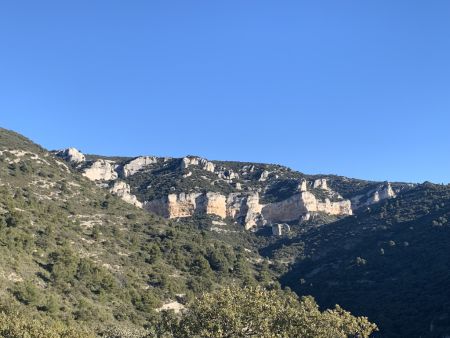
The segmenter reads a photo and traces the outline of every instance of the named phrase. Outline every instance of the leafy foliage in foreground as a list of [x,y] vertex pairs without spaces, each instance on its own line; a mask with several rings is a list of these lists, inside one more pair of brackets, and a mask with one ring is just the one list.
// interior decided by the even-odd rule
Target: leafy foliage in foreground
[[228,337],[243,338],[248,337],[271,338],[278,337],[282,338],[297,337],[311,338],[340,337],[367,337],[377,329],[376,325],[370,322],[364,317],[355,317],[338,306],[333,309],[321,312],[312,297],[304,297],[299,300],[293,293],[272,290],[268,291],[258,287],[239,288],[233,287],[228,287],[213,293],[205,294],[193,302],[181,319],[172,326],[173,336],[182,338],[199,337],[223,338]]
[[[377,326],[369,321],[364,317],[355,317],[338,306],[333,309],[321,312],[312,297],[305,297],[298,299],[293,293],[277,290],[266,290],[259,287],[250,287],[242,288],[234,286],[221,289],[211,293],[206,293],[192,302],[181,316],[177,316],[170,312],[165,313],[151,324],[146,332],[136,330],[111,328],[104,331],[101,336],[105,338],[222,338],[230,337],[237,338],[255,337],[262,338],[288,338],[292,337],[321,338],[369,337],[371,333],[377,330]],[[66,325],[59,321],[30,319],[14,311],[8,313],[0,312],[0,337],[5,338],[92,338],[96,336],[81,329]]]
[[72,325],[65,324],[59,321],[38,319],[32,319],[24,315],[18,311],[2,311],[0,314],[0,337],[3,338],[94,338],[95,335]]

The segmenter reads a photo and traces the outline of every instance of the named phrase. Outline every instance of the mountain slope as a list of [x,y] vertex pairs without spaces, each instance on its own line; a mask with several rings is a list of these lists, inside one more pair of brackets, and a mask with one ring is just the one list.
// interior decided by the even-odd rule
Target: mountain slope
[[394,200],[387,200],[355,216],[310,231],[301,237],[304,255],[291,270],[282,279],[282,283],[289,286],[300,294],[313,294],[323,306],[338,303],[358,315],[367,315],[381,327],[380,335],[387,337],[442,337],[449,334],[450,330],[450,245],[450,186],[443,186],[426,183],[401,194]]
[[260,259],[256,251],[244,250],[246,239],[222,240],[227,236],[203,231],[193,224],[168,221],[137,208],[112,195],[106,190],[100,188],[45,150],[17,134],[6,130],[0,130],[0,261],[0,293],[4,303],[17,302],[40,313],[67,320],[80,320],[92,326],[107,326],[112,323],[125,326],[134,325],[141,326],[157,314],[155,310],[164,304],[178,300],[184,302],[200,291],[210,290],[221,284],[255,280]]
[[191,217],[197,214],[211,214],[243,226],[248,230],[268,226],[276,226],[280,223],[296,223],[321,213],[339,218],[351,215],[354,211],[384,199],[394,197],[400,191],[409,188],[408,184],[364,181],[329,175],[306,175],[279,165],[240,162],[212,161],[194,156],[189,156],[182,158],[159,158],[151,156],[143,156],[135,158],[109,158],[82,154],[74,147],[54,153],[70,162],[72,167],[99,185],[108,188],[114,193],[130,203],[167,218]]
[[0,294],[3,302],[28,315],[71,322],[97,333],[109,326],[140,329],[159,318],[159,308],[181,308],[199,293],[232,284],[250,285],[259,284],[277,289],[280,282],[302,295],[313,295],[321,306],[331,307],[338,303],[358,315],[366,315],[380,327],[380,337],[442,337],[449,334],[450,295],[447,290],[449,275],[450,187],[428,183],[419,185],[401,183],[373,182],[330,175],[306,175],[277,165],[206,160],[192,155],[178,159],[147,156],[132,158],[85,155],[73,148],[51,153],[15,132],[0,129]]

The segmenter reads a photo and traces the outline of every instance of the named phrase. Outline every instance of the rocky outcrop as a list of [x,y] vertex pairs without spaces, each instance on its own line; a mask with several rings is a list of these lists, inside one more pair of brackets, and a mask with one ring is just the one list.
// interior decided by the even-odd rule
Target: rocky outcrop
[[374,203],[378,202],[381,200],[396,197],[396,195],[390,183],[387,183],[375,192],[373,196],[371,201]]
[[114,180],[118,178],[118,174],[116,171],[117,166],[114,162],[109,160],[100,159],[93,162],[89,167],[85,168],[82,175],[93,181],[109,181]]
[[174,194],[170,194],[168,197],[168,210],[169,218],[180,217],[186,217],[194,215],[197,208],[197,204],[199,197],[203,195],[199,193],[192,193],[188,194],[182,193],[178,195]]
[[140,171],[141,171],[147,167],[158,162],[157,158],[153,156],[142,156],[134,159],[129,162],[122,167],[122,174],[124,177],[128,177]]
[[266,181],[269,176],[269,172],[266,170],[264,170],[261,174],[259,180],[261,182],[262,182]]
[[[352,203],[354,208],[372,204],[395,195],[390,185],[380,187],[349,201],[328,187],[327,179],[320,175],[310,180],[304,175],[295,175],[286,168],[261,164],[227,165],[225,161],[215,164],[203,158],[195,156],[187,156],[181,159],[159,158],[152,156],[143,156],[128,160],[116,160],[100,159],[86,162],[84,155],[74,148],[68,148],[57,155],[77,164],[76,168],[82,172],[84,176],[104,187],[109,187],[111,192],[132,204],[167,218],[189,217],[198,214],[215,215],[223,219],[228,218],[243,225],[248,229],[268,225],[306,221],[316,213],[322,213],[339,216],[352,215]],[[163,198],[147,201],[139,200],[131,192],[130,186],[145,195],[161,196],[159,191],[153,191],[161,188],[161,181],[170,185],[171,189],[185,187],[187,192],[169,194]],[[127,179],[138,173],[142,173],[142,179]],[[276,202],[263,204],[259,193],[267,200]],[[216,192],[216,190],[232,192],[227,194]],[[145,189],[150,190],[151,194],[144,194]],[[144,174],[150,179],[146,183]],[[198,169],[205,171],[199,175]],[[160,176],[169,174],[170,178]],[[214,177],[206,172],[214,173]]]
[[262,214],[265,220],[270,223],[286,222],[294,220],[298,220],[304,214],[308,212],[308,209],[306,208],[304,200],[302,198],[302,194],[295,194],[287,199],[279,202],[267,204],[262,209]]
[[281,236],[289,233],[290,231],[290,226],[287,224],[283,224],[277,223],[279,224],[273,224],[272,227],[272,234],[275,236]]
[[148,202],[145,203],[145,208],[150,211],[168,218],[175,218],[192,216],[196,213],[210,214],[224,218],[228,217],[243,224],[247,230],[249,229],[267,224],[304,220],[312,212],[321,212],[333,215],[352,215],[351,201],[347,200],[332,202],[328,199],[324,201],[319,201],[311,192],[302,192],[294,195],[284,201],[262,205],[260,201],[258,193],[245,194],[237,193],[233,193],[226,196],[213,192],[209,192],[205,194],[197,193],[183,194],[170,194],[167,198]]
[[307,190],[307,182],[306,180],[302,180],[300,184],[299,185],[298,190],[302,192],[308,191]]
[[169,194],[167,198],[149,201],[144,203],[144,208],[149,211],[153,212],[167,218],[176,218],[193,216],[195,213],[197,208],[197,204],[200,204],[199,198],[203,195],[200,193],[182,193],[178,194]]
[[301,220],[304,215],[313,212],[321,212],[332,215],[352,215],[351,201],[347,200],[332,202],[328,199],[324,201],[319,201],[311,192],[302,192],[292,196],[287,199],[280,202],[272,203],[264,206],[262,210],[262,215],[266,221],[270,223],[283,222],[287,222],[295,220]]
[[218,177],[230,183],[233,181],[231,180],[237,179],[239,178],[239,174],[230,169],[222,169],[217,172]]
[[200,166],[200,168],[206,171],[213,172],[215,171],[215,167],[214,163],[210,162],[203,158],[197,157],[184,157],[181,163],[181,167],[183,170],[188,168],[190,166]]
[[246,215],[245,216],[244,225],[246,230],[251,229],[251,228],[265,224],[265,220],[263,219],[262,214],[263,205],[260,204],[259,195],[256,193],[247,196],[245,200],[244,209]]
[[329,189],[327,185],[327,180],[322,178],[323,179],[316,179],[313,184],[313,188],[316,189],[330,190]]
[[367,207],[371,205],[379,202],[383,200],[396,197],[396,194],[389,182],[387,182],[375,188],[364,194],[358,195],[352,198],[352,203],[354,211],[355,210],[363,207]]
[[85,161],[85,155],[75,148],[71,147],[73,148],[69,148],[56,152],[56,156],[57,156],[69,162],[79,164],[77,163],[81,163]]
[[309,212],[301,216],[299,221],[301,222],[305,222],[310,220],[311,218],[311,212],[310,214]]
[[226,197],[218,193],[208,192],[204,197],[204,199],[200,202],[203,202],[203,205],[200,205],[199,211],[203,212],[207,214],[211,214],[216,215],[223,218],[227,217],[227,210]]
[[227,201],[226,197],[220,194],[212,192],[205,193],[207,194],[195,193],[190,193],[170,194],[164,199],[155,200],[147,202],[144,205],[145,209],[168,218],[176,218],[193,216],[196,213],[213,214],[223,218],[227,217]]
[[142,202],[138,201],[137,197],[131,194],[131,190],[129,185],[126,183],[122,181],[115,181],[113,185],[110,189],[110,192],[115,195],[119,197],[123,200],[140,208],[142,208]]

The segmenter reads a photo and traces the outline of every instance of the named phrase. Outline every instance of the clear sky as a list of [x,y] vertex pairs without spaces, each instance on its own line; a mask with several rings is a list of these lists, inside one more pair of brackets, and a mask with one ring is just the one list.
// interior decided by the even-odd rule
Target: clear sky
[[49,149],[75,146],[84,152],[111,155],[132,155],[147,154],[168,156],[199,155],[212,159],[254,161],[284,164],[307,173],[330,173],[377,180],[450,182],[450,1],[446,0],[328,0],[293,1],[235,0],[220,1],[120,0],[17,1],[0,2],[0,125],[22,133]]

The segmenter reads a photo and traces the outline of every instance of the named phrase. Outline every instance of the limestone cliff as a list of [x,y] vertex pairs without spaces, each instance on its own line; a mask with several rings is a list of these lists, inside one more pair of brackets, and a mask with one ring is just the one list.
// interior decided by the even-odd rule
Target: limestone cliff
[[81,163],[85,161],[85,155],[75,148],[71,147],[73,148],[69,148],[56,152],[56,156],[60,157],[69,162],[76,163]]
[[209,192],[204,194],[198,193],[187,194],[183,193],[179,194],[171,194],[166,198],[145,203],[145,208],[150,211],[169,218],[189,217],[197,213],[211,214],[224,218],[228,217],[243,224],[247,230],[248,229],[258,226],[280,222],[288,222],[301,220],[306,215],[312,212],[321,212],[333,215],[352,215],[351,201],[347,200],[332,202],[330,200],[320,201],[310,192],[302,192],[294,195],[280,202],[265,204],[261,204],[258,193],[248,194],[233,193],[227,196],[212,192]]
[[182,159],[182,163],[181,165],[182,169],[186,169],[190,166],[200,166],[203,170],[211,172],[214,172],[215,168],[215,165],[211,162],[210,162],[205,159],[198,157],[185,157]]
[[134,159],[122,166],[122,174],[125,178],[126,177],[133,175],[138,172],[144,169],[150,165],[154,164],[158,162],[157,158],[153,156],[142,156]]
[[93,181],[109,181],[114,180],[118,178],[118,174],[116,171],[117,166],[114,162],[109,160],[100,159],[95,161],[88,167],[84,169],[83,175],[89,179]]
[[283,222],[287,222],[296,220],[300,220],[302,216],[312,212],[321,212],[332,215],[352,215],[351,201],[347,200],[332,202],[328,199],[324,201],[319,201],[311,192],[305,191],[294,195],[283,201],[266,205],[262,209],[262,217],[270,223]]
[[313,188],[316,188],[325,190],[329,190],[327,184],[327,180],[322,178],[323,179],[316,179],[313,184]]
[[119,197],[125,201],[136,206],[140,208],[142,208],[142,203],[138,200],[136,196],[131,194],[131,190],[130,186],[126,183],[122,181],[115,181],[110,189],[110,192],[115,195]]
[[352,199],[352,205],[355,210],[363,207],[367,207],[382,200],[396,197],[396,194],[389,182],[382,184],[373,189],[369,190],[367,193],[355,196]]
[[181,158],[159,158],[152,156],[142,156],[134,158],[96,158],[87,161],[84,155],[73,147],[55,154],[75,164],[83,175],[105,187],[109,187],[110,192],[120,197],[129,203],[167,218],[189,217],[198,214],[214,215],[243,225],[246,229],[289,222],[303,222],[309,220],[316,212],[337,216],[346,216],[361,208],[378,202],[383,199],[395,197],[396,193],[390,184],[362,181],[355,183],[347,178],[304,175],[283,166],[253,163],[214,161],[195,156],[188,156]]

